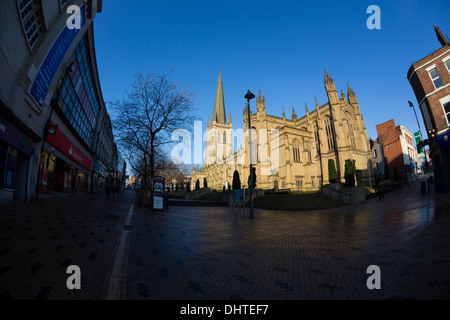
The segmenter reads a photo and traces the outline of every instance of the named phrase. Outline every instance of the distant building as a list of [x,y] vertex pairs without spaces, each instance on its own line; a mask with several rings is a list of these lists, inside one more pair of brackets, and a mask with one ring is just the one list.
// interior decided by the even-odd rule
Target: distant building
[[378,142],[378,139],[375,141],[371,139],[370,144],[372,152],[372,161],[373,173],[375,181],[376,184],[385,179],[385,171],[386,163],[383,150],[383,146],[382,144]]
[[[434,26],[435,32],[441,45],[439,49],[428,55],[412,65],[407,74],[407,78],[414,92],[423,117],[429,142],[430,150],[430,156],[433,162],[433,169],[435,173],[435,191],[438,193],[450,193],[450,133],[449,129],[450,123],[450,45],[448,40],[443,34],[437,26]],[[425,47],[423,51],[429,51]]]
[[400,125],[396,126],[394,120],[392,119],[376,126],[378,137],[378,141],[383,145],[383,152],[386,163],[384,175],[386,179],[390,179],[396,181],[402,181],[406,183],[413,181],[417,178],[418,170],[417,171],[419,158],[417,151],[414,145],[413,134],[403,126]]

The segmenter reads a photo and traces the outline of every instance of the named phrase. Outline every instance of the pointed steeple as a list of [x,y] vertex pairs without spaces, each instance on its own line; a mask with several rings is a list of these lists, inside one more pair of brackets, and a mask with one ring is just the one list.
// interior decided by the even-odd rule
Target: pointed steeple
[[282,114],[284,121],[286,117],[285,118],[285,114],[284,107],[282,107]]
[[225,104],[224,99],[222,80],[221,71],[220,69],[217,87],[216,96],[214,108],[213,118],[213,122],[215,121],[220,124],[226,124]]
[[292,107],[292,117],[291,117],[293,121],[296,121],[297,120],[297,116],[295,112],[294,107]]
[[209,127],[211,122],[210,121],[210,117],[208,114],[208,121],[207,126]]
[[232,124],[232,120],[231,111],[230,111],[228,123],[230,126]]

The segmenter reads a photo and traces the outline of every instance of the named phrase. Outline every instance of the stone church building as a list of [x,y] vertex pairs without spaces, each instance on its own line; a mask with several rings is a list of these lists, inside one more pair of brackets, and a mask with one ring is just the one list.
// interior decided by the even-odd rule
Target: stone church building
[[[320,107],[316,98],[315,109],[310,112],[305,104],[305,115],[299,119],[293,107],[291,117],[287,118],[283,107],[281,117],[266,114],[265,100],[260,91],[256,99],[257,112],[250,115],[252,130],[248,131],[248,111],[246,106],[243,111],[244,129],[232,129],[231,112],[227,122],[221,73],[219,75],[212,121],[208,118],[204,167],[199,171],[193,171],[191,185],[193,189],[198,178],[201,188],[206,177],[208,187],[219,190],[232,184],[234,170],[239,172],[241,185],[247,187],[250,170],[250,156],[253,165],[256,169],[256,188],[264,189],[317,190],[324,184],[329,183],[328,164],[330,159],[334,160],[339,182],[344,182],[344,167],[346,158],[355,160],[357,185],[368,185],[370,173],[367,166],[371,159],[370,147],[364,122],[355,93],[347,83],[347,97],[342,91],[339,97],[334,81],[325,70],[324,83],[328,98],[327,102]],[[250,153],[249,146],[249,134],[252,141]],[[235,150],[234,146],[239,144],[239,148]]]

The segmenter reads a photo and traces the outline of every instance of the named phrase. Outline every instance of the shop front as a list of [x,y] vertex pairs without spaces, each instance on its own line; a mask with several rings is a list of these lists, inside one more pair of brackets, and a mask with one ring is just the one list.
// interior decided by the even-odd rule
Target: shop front
[[51,145],[41,153],[38,175],[39,183],[40,187],[39,192],[44,193],[51,194],[55,192],[68,193],[87,193],[89,186],[89,169],[91,166],[91,160],[60,131],[55,123],[50,123],[47,129],[47,135],[46,139]]
[[34,149],[34,142],[2,115],[0,113],[0,201],[22,200],[26,200],[28,188],[28,169],[30,161],[30,157],[33,153]]
[[108,175],[108,170],[106,166],[98,160],[95,162],[94,169],[93,180],[93,184],[92,188],[93,192],[103,192],[105,191],[105,187],[106,179]]

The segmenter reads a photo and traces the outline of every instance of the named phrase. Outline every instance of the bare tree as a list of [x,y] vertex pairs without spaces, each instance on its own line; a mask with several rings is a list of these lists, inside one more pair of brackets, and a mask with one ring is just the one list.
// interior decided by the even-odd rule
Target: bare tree
[[188,90],[179,88],[177,84],[170,81],[169,74],[155,74],[148,71],[137,73],[135,81],[131,86],[132,90],[125,99],[111,104],[116,112],[113,123],[116,140],[131,167],[142,176],[144,190],[148,189],[149,183],[156,173],[158,164],[165,158],[164,150],[167,145],[171,143],[171,135],[174,130],[183,128],[194,120],[191,114],[193,107],[193,94]]

